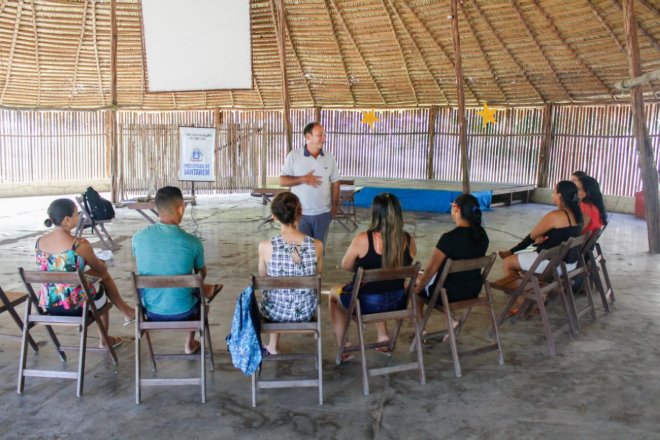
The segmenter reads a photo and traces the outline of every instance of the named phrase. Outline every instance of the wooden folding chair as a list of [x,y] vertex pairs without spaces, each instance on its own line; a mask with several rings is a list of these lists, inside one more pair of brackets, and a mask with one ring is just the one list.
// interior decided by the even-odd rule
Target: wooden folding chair
[[[422,323],[422,331],[426,328],[429,318],[434,310],[444,314],[448,325],[447,332],[429,333],[424,337],[428,338],[448,334],[456,376],[461,378],[460,356],[475,355],[492,351],[498,351],[498,364],[503,366],[504,362],[493,304],[490,283],[487,279],[497,255],[494,253],[489,256],[465,260],[457,260],[447,259],[435,289],[430,299],[420,294],[417,299],[423,301],[426,305]],[[457,335],[474,307],[483,307],[488,310],[491,321],[491,326],[494,337],[495,343],[465,351],[459,353],[456,341]],[[486,294],[485,296],[450,303],[445,285],[448,275],[472,270],[481,270],[481,276]],[[459,320],[459,326],[456,330],[452,326],[453,312],[464,310]],[[410,346],[410,351],[413,351],[417,343],[414,339]],[[441,303],[437,300],[441,298]]]
[[[378,269],[366,270],[358,267],[346,320],[337,353],[336,363],[341,365],[343,353],[360,350],[362,370],[364,395],[369,395],[369,377],[410,370],[418,370],[421,385],[426,383],[421,342],[421,318],[417,317],[416,306],[417,297],[413,293],[414,284],[420,268],[419,262],[414,265],[397,269]],[[413,306],[400,310],[362,315],[359,298],[360,285],[373,282],[390,281],[393,280],[405,280],[405,304]],[[366,348],[387,347],[389,351],[393,351],[404,319],[412,319],[415,329],[415,335],[417,347],[417,360],[413,362],[386,367],[369,369],[367,365]],[[365,343],[364,325],[370,323],[383,322],[397,320],[395,332],[389,342]],[[359,346],[345,347],[351,320],[356,320],[359,339]]]
[[317,342],[316,353],[300,353],[270,354],[262,358],[264,362],[276,361],[313,360],[317,370],[317,379],[277,380],[259,380],[259,372],[255,372],[252,376],[252,406],[256,407],[256,394],[258,389],[305,387],[318,387],[319,406],[323,404],[322,346],[320,294],[321,288],[321,276],[317,275],[298,277],[251,277],[254,291],[263,291],[273,289],[305,289],[314,290],[318,298],[315,316],[312,320],[305,322],[279,322],[261,321],[261,333],[270,333],[305,334],[314,336]]
[[[22,332],[23,328],[23,322],[15,309],[19,305],[26,301],[29,295],[23,292],[9,291],[5,292],[0,286],[0,314],[8,312]],[[38,345],[31,336],[28,336],[28,342],[36,354],[38,351]],[[21,339],[21,336],[5,335],[0,335],[1,338]]]
[[[163,276],[154,276],[136,275],[133,271],[131,274],[137,300],[135,333],[135,391],[136,405],[141,403],[141,386],[200,385],[202,403],[206,403],[206,358],[208,354],[210,365],[210,370],[214,372],[214,365],[213,352],[208,321],[208,304],[204,292],[204,282],[200,274]],[[200,290],[200,308],[199,319],[182,321],[154,321],[148,320],[140,299],[139,288],[195,288]],[[157,371],[156,359],[169,359],[200,360],[200,376],[185,378],[141,378],[141,347],[142,337],[146,338],[146,343],[154,372]],[[151,331],[166,331],[195,331],[199,333],[200,341],[200,347],[199,354],[158,354],[154,352],[150,336]]]
[[585,260],[590,274],[590,278],[600,296],[605,312],[610,312],[610,304],[615,304],[615,295],[606,265],[606,260],[603,253],[599,240],[604,230],[604,226],[592,234],[592,245],[585,249]]
[[[491,287],[510,295],[510,299],[497,318],[498,328],[506,318],[519,297],[525,298],[516,315],[511,318],[511,322],[515,323],[520,317],[526,316],[533,305],[537,305],[542,322],[550,356],[556,355],[555,338],[567,330],[571,336],[575,336],[575,329],[570,308],[563,287],[559,272],[561,268],[560,264],[567,252],[566,242],[553,248],[544,250],[540,252],[528,271],[521,276],[505,277],[491,283]],[[553,330],[550,323],[545,302],[553,291],[560,296],[566,322],[562,325]],[[549,261],[542,273],[536,273],[538,266],[545,261]]]
[[99,239],[105,248],[111,250],[117,250],[121,247],[115,243],[103,224],[112,222],[112,220],[98,220],[94,219],[84,202],[83,196],[76,196],[75,198],[77,203],[80,208],[78,223],[76,227],[75,237],[81,237],[84,229],[91,228],[93,232]]
[[[571,238],[567,241],[566,246],[569,252],[574,249],[579,250],[577,265],[573,270],[569,271],[564,261],[560,261],[561,269],[561,277],[568,302],[571,310],[576,332],[578,333],[581,329],[580,319],[587,314],[591,315],[594,322],[597,318],[592,293],[590,278],[591,274],[585,258],[590,253],[590,249],[597,238],[597,234],[589,234]],[[581,280],[585,291],[587,301],[587,305],[581,309],[578,308],[573,290],[573,280]]]
[[[26,304],[21,347],[17,392],[22,394],[24,387],[25,377],[39,377],[72,379],[77,381],[77,397],[81,396],[83,392],[84,371],[86,351],[103,351],[109,353],[115,366],[118,364],[118,358],[109,341],[107,330],[99,318],[111,308],[112,304],[108,302],[102,307],[97,310],[93,300],[85,299],[81,306],[82,312],[80,316],[66,316],[50,315],[39,306],[39,301],[32,284],[41,284],[48,283],[81,286],[86,294],[87,298],[91,298],[92,294],[89,285],[99,279],[84,275],[83,271],[69,272],[28,271],[21,267],[18,272],[27,289],[29,298]],[[78,350],[79,356],[77,372],[67,372],[55,370],[26,369],[28,339],[30,330],[35,326],[40,324],[45,326],[62,362],[66,361],[65,350]],[[62,346],[54,333],[53,326],[62,326],[77,327],[80,334],[80,341],[78,346]],[[92,323],[96,324],[100,332],[102,340],[108,348],[87,347],[87,329]],[[35,312],[31,312],[34,305]]]
[[345,179],[339,181],[340,187],[340,202],[337,213],[334,219],[343,227],[350,232],[354,231],[358,227],[357,222],[355,202],[354,195],[355,197],[355,183],[353,179]]

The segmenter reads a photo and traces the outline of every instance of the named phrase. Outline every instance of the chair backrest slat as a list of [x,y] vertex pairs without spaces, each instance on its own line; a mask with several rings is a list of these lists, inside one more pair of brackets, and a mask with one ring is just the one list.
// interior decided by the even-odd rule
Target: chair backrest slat
[[320,295],[321,276],[319,273],[315,275],[294,277],[261,277],[253,276],[252,281],[254,290],[259,291],[273,289],[308,289],[317,290]]
[[415,277],[419,271],[419,262],[415,265],[394,269],[378,269],[364,270],[360,267],[357,271],[362,271],[361,279],[361,283],[366,283],[396,280]]
[[204,284],[203,280],[200,274],[179,275],[171,275],[167,276],[161,275],[136,275],[133,271],[132,276],[136,289],[145,288],[203,288]]

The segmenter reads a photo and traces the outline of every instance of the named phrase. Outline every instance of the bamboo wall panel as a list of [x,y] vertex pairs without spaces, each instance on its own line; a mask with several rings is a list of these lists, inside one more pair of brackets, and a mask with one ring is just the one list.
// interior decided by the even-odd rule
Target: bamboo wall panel
[[106,143],[107,139],[104,125],[105,111],[26,111],[0,110],[0,184],[7,183],[15,184],[40,182],[81,181],[82,186],[88,181],[107,178],[109,174],[109,157]]
[[[641,190],[641,181],[636,148],[633,135],[630,107],[626,105],[613,105],[609,106],[558,107],[554,116],[553,127],[554,139],[550,153],[549,183],[569,178],[573,171],[580,170],[587,172],[598,180],[604,194],[631,196],[636,192]],[[660,146],[660,104],[655,103],[645,105],[646,121],[657,166]]]

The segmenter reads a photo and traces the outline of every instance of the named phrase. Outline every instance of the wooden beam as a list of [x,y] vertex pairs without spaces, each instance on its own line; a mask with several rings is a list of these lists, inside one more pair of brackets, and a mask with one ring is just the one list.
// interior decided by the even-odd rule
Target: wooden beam
[[425,66],[426,70],[433,80],[440,94],[447,105],[450,105],[449,99],[447,97],[442,87],[440,81],[436,77],[433,71],[426,58],[422,52],[420,46],[406,25],[401,16],[399,12],[395,3],[391,2],[391,5],[398,18],[401,25],[408,37],[412,43],[420,59]]
[[538,175],[537,186],[540,188],[544,188],[548,187],[549,154],[550,152],[553,140],[552,125],[553,104],[545,104],[542,125],[543,136],[539,153],[538,164]]
[[429,111],[428,130],[428,135],[429,137],[428,142],[427,165],[427,180],[435,180],[434,165],[435,135],[435,127],[438,111],[438,106],[432,106]]
[[473,6],[478,13],[480,18],[487,24],[490,31],[502,48],[509,56],[513,62],[517,65],[521,75],[524,76],[530,86],[535,92],[541,100],[544,103],[548,101],[547,97],[543,94],[526,71],[524,66],[521,61],[518,60],[510,48],[505,43],[500,35],[496,32],[494,27],[488,18],[483,12],[477,2],[473,2]]
[[[640,85],[631,89],[631,107],[633,123],[633,130],[636,140],[645,202],[649,249],[654,254],[660,253],[660,202],[658,196],[658,171],[655,165],[654,155],[645,121],[642,90]],[[623,0],[623,16],[627,42],[627,52],[629,67],[629,73],[631,78],[639,77],[641,73],[639,48],[637,36],[637,30],[634,9],[634,0]]]
[[625,53],[625,49],[612,29],[605,21],[601,14],[598,10],[593,0],[587,0],[595,16],[599,22],[603,25],[617,45],[620,51]]
[[271,10],[275,27],[278,42],[282,81],[282,92],[283,110],[282,108],[284,130],[285,130],[286,151],[289,152],[292,150],[292,130],[290,120],[290,107],[288,89],[286,58],[285,29],[284,27],[285,19],[285,14],[284,5],[282,0],[273,0],[271,3]]
[[360,49],[350,30],[343,17],[339,8],[335,2],[335,0],[329,0],[330,4],[334,10],[342,25],[345,30],[348,37],[354,47],[360,56],[360,60],[366,69],[384,105],[388,105],[388,103],[383,92],[374,75],[371,68],[368,64],[364,55]]
[[462,185],[463,193],[470,193],[469,170],[470,168],[467,149],[468,149],[467,140],[467,127],[465,115],[465,99],[463,87],[463,76],[461,54],[460,39],[458,23],[458,0],[451,0],[451,25],[455,56],[455,67],[457,88],[458,106],[459,144],[461,157],[462,179]]
[[638,86],[641,86],[649,83],[653,81],[660,81],[660,69],[655,70],[633,78],[629,78],[615,83],[615,87],[620,90],[628,90]]
[[321,123],[321,107],[314,107],[314,121],[317,122]]
[[111,49],[110,58],[111,80],[111,107],[109,120],[111,171],[110,169],[111,179],[111,201],[115,203],[119,202],[120,197],[120,193],[123,193],[123,182],[121,190],[118,176],[119,172],[118,167],[117,114],[116,116],[117,106],[117,38],[116,7],[116,0],[111,0],[110,4],[111,8],[110,14],[111,24]]
[[[656,50],[660,50],[660,45],[651,32],[650,32],[640,23],[635,20],[637,28],[642,35],[644,35],[655,48]],[[611,0],[612,4],[622,10],[625,8],[619,0]]]
[[350,76],[347,67],[345,59],[343,55],[342,49],[338,39],[337,32],[334,20],[330,11],[330,6],[327,0],[325,0],[325,8],[323,8],[330,22],[335,43],[336,43],[338,53],[341,60],[346,79],[346,83],[352,98],[353,105],[355,108],[357,101],[353,89],[353,81]]
[[[395,29],[393,20],[389,10],[385,2],[385,0],[381,0],[382,5],[385,13],[388,19],[388,23],[390,24],[390,29],[392,32],[393,37],[397,44],[399,51],[400,56],[402,61],[400,65],[406,77],[414,99],[415,105],[419,105],[419,101],[418,99],[416,90],[410,73],[411,69],[407,61],[403,48],[401,44],[401,40],[398,36]],[[396,9],[393,13],[397,14]]]

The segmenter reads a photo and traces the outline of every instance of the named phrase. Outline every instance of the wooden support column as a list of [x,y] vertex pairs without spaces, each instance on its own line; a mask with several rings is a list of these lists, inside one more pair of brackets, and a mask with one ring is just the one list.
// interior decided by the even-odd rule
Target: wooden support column
[[553,108],[552,104],[545,104],[542,125],[542,130],[543,136],[540,148],[538,160],[538,174],[537,187],[542,188],[548,187],[549,156],[553,141],[552,124],[552,118]]
[[317,122],[322,123],[321,120],[321,107],[314,107],[314,121]]
[[[640,85],[631,89],[631,107],[633,123],[633,129],[637,145],[645,202],[649,249],[651,253],[660,253],[660,205],[658,195],[658,171],[655,165],[654,155],[645,121],[642,90]],[[629,73],[631,78],[639,77],[641,72],[639,50],[633,0],[623,0],[623,11],[624,25],[627,41],[627,54],[629,65]]]
[[285,133],[287,152],[292,151],[292,130],[290,120],[290,108],[287,77],[286,55],[285,32],[285,12],[283,0],[273,0],[277,14],[273,14],[274,21],[276,26],[279,50],[282,80],[283,122]]
[[463,77],[459,29],[458,24],[458,0],[451,0],[451,25],[455,57],[455,67],[457,87],[458,103],[459,147],[460,145],[462,176],[462,189],[464,193],[470,193],[469,171],[470,167],[468,158],[467,131],[465,113],[465,100],[463,84]]
[[429,139],[428,140],[427,167],[427,180],[435,180],[434,169],[434,161],[435,139],[435,125],[437,117],[438,110],[438,106],[432,106],[429,111],[428,132]]
[[117,119],[116,111],[117,103],[117,34],[116,11],[116,0],[110,0],[111,12],[110,16],[111,20],[111,55],[110,59],[111,63],[111,107],[109,121],[109,139],[110,159],[111,195],[111,201],[115,203],[119,202],[120,196],[123,192],[123,187],[119,188],[118,146]]
[[220,172],[220,159],[219,155],[220,141],[219,131],[224,120],[224,113],[218,108],[214,108],[214,118],[215,140],[214,148],[215,166],[216,169],[214,170],[216,177],[216,182],[213,183],[214,189],[218,188],[218,181],[221,175]]

